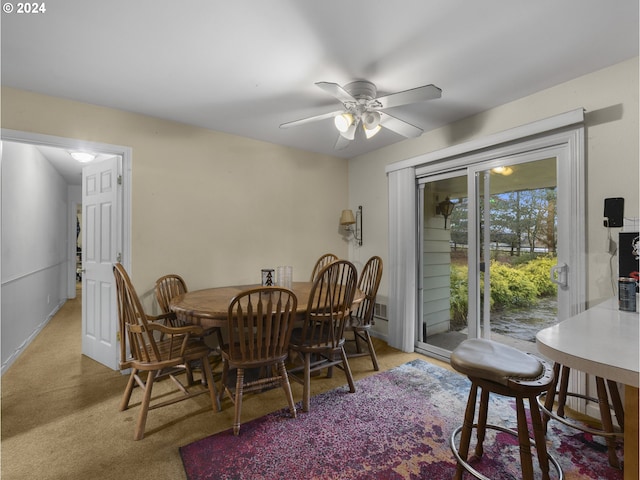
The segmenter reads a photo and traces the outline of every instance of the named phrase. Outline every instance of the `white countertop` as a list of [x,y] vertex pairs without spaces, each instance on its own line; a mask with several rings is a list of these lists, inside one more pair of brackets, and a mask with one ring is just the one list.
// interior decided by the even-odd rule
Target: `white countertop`
[[537,348],[543,355],[556,362],[587,373],[635,387],[640,387],[640,318],[639,313],[619,311],[617,299],[613,298],[579,314],[540,331],[536,336]]

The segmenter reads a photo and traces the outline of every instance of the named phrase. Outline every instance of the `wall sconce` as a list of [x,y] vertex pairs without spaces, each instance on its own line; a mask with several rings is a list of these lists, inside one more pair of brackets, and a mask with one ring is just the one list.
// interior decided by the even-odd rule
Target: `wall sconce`
[[341,216],[340,221],[340,225],[344,227],[346,231],[353,233],[355,239],[359,246],[362,246],[363,241],[362,234],[362,206],[359,206],[355,216],[352,210],[343,210]]
[[[455,206],[454,202],[450,201],[448,195],[445,200],[436,204],[436,214],[444,216],[445,223],[444,227],[445,231],[447,227],[447,219],[451,214]],[[437,197],[436,200],[437,202]]]

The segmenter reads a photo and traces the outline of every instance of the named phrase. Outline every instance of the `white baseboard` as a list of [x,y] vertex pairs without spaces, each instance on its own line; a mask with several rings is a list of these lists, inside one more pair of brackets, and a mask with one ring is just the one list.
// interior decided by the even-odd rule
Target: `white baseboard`
[[4,374],[8,369],[22,353],[39,334],[65,303],[67,301],[65,300],[60,303],[61,304],[56,305],[49,315],[38,326],[31,334],[7,359],[2,365],[0,371],[0,376]]

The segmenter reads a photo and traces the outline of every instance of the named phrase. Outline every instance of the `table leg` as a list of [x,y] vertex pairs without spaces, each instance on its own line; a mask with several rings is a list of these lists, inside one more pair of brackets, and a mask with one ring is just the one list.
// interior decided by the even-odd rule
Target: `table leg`
[[639,444],[638,440],[639,430],[639,389],[625,384],[625,391],[624,440],[624,480],[638,480],[639,476],[639,465],[638,461],[639,453]]

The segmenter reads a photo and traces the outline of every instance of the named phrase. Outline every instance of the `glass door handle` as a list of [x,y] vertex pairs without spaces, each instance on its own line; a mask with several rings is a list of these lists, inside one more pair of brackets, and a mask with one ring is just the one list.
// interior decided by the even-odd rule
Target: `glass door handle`
[[561,264],[558,264],[550,268],[550,280],[562,288],[567,288],[568,286],[567,280],[568,266],[565,262]]

